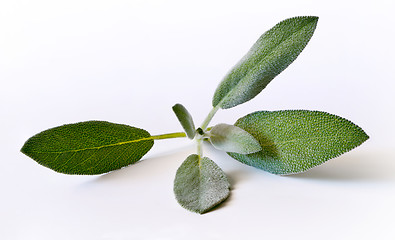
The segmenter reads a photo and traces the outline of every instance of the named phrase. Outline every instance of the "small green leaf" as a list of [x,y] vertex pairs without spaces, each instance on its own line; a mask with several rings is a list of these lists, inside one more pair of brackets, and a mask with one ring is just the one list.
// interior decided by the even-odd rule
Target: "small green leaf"
[[275,174],[280,174],[284,175],[302,172],[321,164],[328,160],[336,157],[357,147],[369,138],[367,134],[359,127],[346,119],[328,113],[316,111],[298,110],[288,110],[284,111],[276,111],[272,112],[266,111],[255,112],[239,119],[235,125],[245,130],[254,136],[260,143],[262,147],[262,151],[248,155],[244,155],[233,153],[227,153],[232,157],[248,165],[256,167]]
[[172,107],[172,108],[182,126],[186,133],[188,137],[188,138],[193,139],[196,133],[195,128],[195,126],[192,117],[185,107],[184,106],[180,104],[177,104]]
[[174,191],[176,198],[180,205],[189,210],[195,212],[202,214],[210,210],[225,200],[229,196],[230,190],[229,192],[230,185],[224,172],[210,159],[206,157],[200,159],[198,155],[194,154],[188,157],[177,170],[176,176],[174,182]]
[[44,166],[61,173],[87,175],[100,174],[121,168],[136,162],[142,158],[152,147],[154,142],[149,133],[145,130],[125,125],[112,123],[103,121],[89,121],[65,125],[46,130],[28,139],[21,150],[25,154]]
[[248,154],[260,151],[262,149],[258,141],[250,134],[244,130],[238,127],[232,125],[224,124],[219,124],[214,126],[209,133],[210,141],[215,148],[225,151],[229,152],[233,152],[243,154]]
[[224,109],[230,108],[248,101],[252,99],[264,89],[270,81],[291,64],[303,50],[312,36],[317,25],[318,17],[309,16],[305,17],[296,17],[284,20],[262,35],[243,58],[234,66],[219,85],[214,95],[212,103],[214,107],[218,106]]

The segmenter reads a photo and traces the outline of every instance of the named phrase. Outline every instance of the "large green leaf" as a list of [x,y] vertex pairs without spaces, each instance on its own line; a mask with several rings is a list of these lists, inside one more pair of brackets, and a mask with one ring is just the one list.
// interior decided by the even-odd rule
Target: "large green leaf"
[[336,157],[360,145],[370,137],[359,127],[346,119],[328,113],[316,111],[298,110],[287,110],[285,111],[276,111],[272,112],[266,111],[255,112],[239,119],[235,125],[247,131],[257,139],[262,147],[262,151],[247,155],[232,153],[227,154],[243,163],[256,167],[275,174],[292,174],[302,172],[321,164],[328,160]]
[[182,164],[177,171],[174,183],[174,191],[176,198],[180,205],[189,210],[195,212],[202,214],[208,211],[222,202],[229,196],[229,191],[230,185],[225,174],[213,161],[206,157],[200,159],[198,155],[194,154],[189,156]]
[[146,130],[125,125],[112,123],[103,121],[88,121],[78,123],[65,125],[46,130],[28,139],[21,150],[25,154],[39,163],[60,173],[88,175],[99,174],[115,170],[136,162],[142,158],[152,147],[154,141]]
[[310,16],[305,17],[296,17],[284,20],[262,35],[243,58],[232,68],[219,85],[214,95],[212,103],[214,107],[219,107],[225,109],[230,108],[243,103],[252,99],[264,89],[270,81],[291,64],[303,50],[312,36],[317,25],[318,17]]

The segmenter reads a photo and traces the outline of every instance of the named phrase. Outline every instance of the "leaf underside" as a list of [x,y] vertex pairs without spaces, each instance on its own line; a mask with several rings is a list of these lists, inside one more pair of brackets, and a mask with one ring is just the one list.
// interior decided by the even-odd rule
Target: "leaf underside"
[[318,17],[310,16],[304,17],[296,17],[284,20],[262,35],[243,58],[230,70],[216,89],[212,102],[213,107],[219,106],[224,109],[230,108],[248,101],[252,99],[264,89],[270,81],[291,64],[298,56],[306,46],[313,34],[317,24]]
[[230,190],[229,192],[230,185],[224,172],[210,159],[206,157],[199,159],[198,155],[194,154],[189,156],[182,164],[177,171],[174,183],[174,191],[176,198],[180,205],[189,210],[195,212],[202,214],[210,210],[225,200],[229,196]]
[[298,110],[287,110],[285,111],[262,111],[253,113],[239,119],[235,125],[245,130],[255,137],[260,143],[263,150],[259,152],[247,155],[232,153],[227,153],[232,157],[239,161],[248,165],[262,169],[271,173],[284,175],[302,172],[321,164],[328,160],[336,157],[357,147],[369,138],[367,134],[359,127],[346,119],[328,113],[316,111]]
[[36,161],[40,164],[60,173],[86,175],[102,174],[114,170],[118,169],[136,162],[142,158],[152,147],[154,142],[149,133],[145,130],[121,124],[116,124],[103,121],[88,121],[78,123],[65,125],[46,130],[28,139],[21,150],[22,152]]

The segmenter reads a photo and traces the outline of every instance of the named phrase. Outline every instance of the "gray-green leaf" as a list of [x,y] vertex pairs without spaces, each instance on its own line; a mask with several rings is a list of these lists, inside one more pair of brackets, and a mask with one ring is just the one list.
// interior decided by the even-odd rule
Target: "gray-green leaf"
[[252,99],[264,89],[270,81],[280,73],[292,63],[306,46],[313,34],[317,24],[318,17],[310,16],[305,17],[296,17],[284,20],[262,35],[243,58],[234,66],[219,85],[214,95],[212,103],[214,107],[218,106],[224,109],[230,108],[248,101]]
[[272,112],[266,111],[255,112],[239,119],[235,125],[245,130],[254,136],[260,143],[262,147],[262,151],[248,155],[244,155],[233,153],[227,153],[232,157],[248,165],[256,167],[275,174],[280,174],[284,175],[302,172],[321,164],[328,160],[336,157],[357,147],[369,138],[367,134],[359,127],[346,119],[328,113],[316,111],[298,110],[288,110],[284,111],[276,111]]
[[230,185],[224,172],[210,159],[206,157],[200,159],[198,155],[194,154],[188,157],[177,170],[176,176],[174,182],[174,191],[176,198],[180,205],[189,210],[195,212],[202,214],[210,210],[225,200],[229,195]]
[[44,166],[61,173],[87,175],[100,174],[115,170],[136,162],[142,158],[152,147],[154,142],[149,133],[145,130],[125,125],[112,123],[103,121],[89,121],[65,125],[46,130],[28,139],[21,150],[25,154]]
[[250,134],[246,131],[238,127],[232,125],[226,124],[218,124],[211,129],[209,133],[210,138],[209,139],[213,146],[218,149],[229,152],[233,152],[243,154],[248,154],[260,151],[262,149],[258,141]]
[[195,128],[195,126],[192,117],[185,107],[184,106],[180,104],[177,104],[172,107],[172,108],[182,126],[186,133],[188,137],[188,138],[193,139],[196,133]]

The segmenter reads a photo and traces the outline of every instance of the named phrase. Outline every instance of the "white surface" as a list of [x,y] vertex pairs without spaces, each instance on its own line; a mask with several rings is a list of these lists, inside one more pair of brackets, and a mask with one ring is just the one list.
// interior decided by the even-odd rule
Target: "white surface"
[[[1,116],[0,135],[1,156],[0,165],[0,239],[6,239],[237,239],[395,239],[395,199],[394,98],[394,1],[196,1],[42,1],[5,0],[0,3],[0,112]],[[232,123],[239,117],[256,110],[301,109],[321,110],[342,116],[360,125],[372,137],[360,147],[306,173],[288,177],[275,176],[244,165],[206,146],[205,151],[229,176],[233,187],[230,199],[215,211],[202,215],[190,213],[179,206],[173,197],[172,184],[177,168],[186,157],[195,151],[194,146],[185,139],[157,142],[151,152],[138,164],[101,176],[69,176],[56,173],[39,165],[18,151],[26,139],[39,132],[62,124],[95,119],[128,124],[146,129],[153,134],[180,131],[180,127],[171,110],[172,105],[178,102],[186,105],[199,125],[211,108],[211,97],[221,78],[243,55],[261,34],[283,19],[298,15],[316,15],[320,17],[316,32],[306,49],[295,62],[279,76],[254,100],[229,110],[219,111],[212,123]]]

